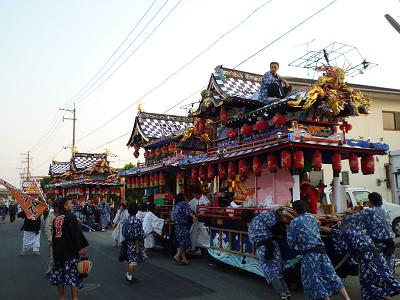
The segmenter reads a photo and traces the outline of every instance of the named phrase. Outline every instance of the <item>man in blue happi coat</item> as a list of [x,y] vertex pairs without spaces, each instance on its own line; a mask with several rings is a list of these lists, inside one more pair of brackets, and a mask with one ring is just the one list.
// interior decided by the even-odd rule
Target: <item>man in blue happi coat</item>
[[392,299],[393,296],[400,294],[400,283],[395,277],[392,271],[388,267],[382,254],[375,246],[374,243],[370,237],[362,232],[350,228],[350,225],[345,225],[338,229],[334,229],[327,227],[321,226],[320,230],[324,232],[330,233],[334,250],[338,253],[344,255],[348,253],[351,257],[360,264],[360,280],[362,300],[369,300]]
[[393,239],[395,235],[391,227],[388,214],[382,206],[383,201],[381,195],[375,192],[373,192],[368,195],[369,203],[369,208],[362,210],[362,211],[346,217],[343,219],[343,223],[351,225],[352,228],[359,230],[366,230],[367,233],[373,241],[378,250],[382,251],[387,266],[394,272],[395,264],[395,259],[394,255],[395,245]]
[[264,75],[261,83],[259,99],[262,102],[267,103],[268,97],[284,99],[292,88],[288,81],[280,77],[277,72],[279,69],[279,62],[270,62],[270,71],[266,72]]
[[323,243],[320,236],[319,226],[317,219],[310,214],[306,212],[306,205],[304,201],[299,200],[292,203],[297,216],[291,223],[288,229],[287,237],[287,241],[290,247],[298,250],[302,252],[303,256],[301,267],[301,274],[305,295],[307,300],[320,299],[330,299],[331,296],[339,292],[346,300],[350,299],[339,276],[337,275],[327,254]]
[[241,218],[248,226],[248,236],[251,243],[255,246],[257,255],[259,257],[260,265],[264,273],[267,283],[272,285],[275,291],[279,296],[281,300],[289,299],[290,295],[290,292],[283,276],[283,264],[282,257],[278,243],[273,238],[273,233],[272,231],[277,222],[275,212],[272,210],[265,211],[259,215],[255,216],[253,211],[246,210],[242,212]]
[[101,229],[104,233],[105,229],[107,229],[110,217],[111,208],[107,202],[106,198],[104,197],[101,201],[101,202],[97,207],[98,212],[99,210],[100,216],[100,223]]

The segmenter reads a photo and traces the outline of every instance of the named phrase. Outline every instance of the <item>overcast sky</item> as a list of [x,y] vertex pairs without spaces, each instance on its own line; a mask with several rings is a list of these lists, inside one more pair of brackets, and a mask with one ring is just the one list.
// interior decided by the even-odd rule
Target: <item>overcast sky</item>
[[[215,66],[233,67],[332,1],[320,0],[273,0],[263,6],[264,0],[168,0],[157,0],[143,20],[117,53],[115,60],[128,45],[133,44],[98,82],[93,88],[105,79],[127,58],[125,63],[102,85],[89,96],[77,98],[77,147],[80,152],[103,152],[105,148],[117,156],[110,158],[117,167],[134,160],[133,151],[125,146],[129,136],[119,137],[131,131],[136,113],[136,101],[142,100],[145,111],[162,113],[179,101],[206,85]],[[132,1],[128,0],[44,1],[14,1],[0,0],[0,34],[2,42],[0,49],[1,148],[0,153],[0,178],[19,184],[20,153],[32,150],[34,175],[46,175],[51,160],[70,160],[70,150],[61,148],[72,144],[72,121],[62,122],[63,114],[57,110],[66,105],[85,85],[113,53],[155,0]],[[396,0],[375,1],[369,0],[338,0],[312,19],[299,27],[239,67],[239,69],[261,74],[267,71],[270,61],[280,61],[280,74],[284,76],[313,77],[315,73],[288,66],[290,62],[305,54],[307,50],[319,50],[334,41],[356,46],[363,57],[379,66],[355,78],[348,78],[348,82],[395,88],[399,89],[400,51],[400,36],[386,21],[384,14],[389,13],[400,22],[400,2]],[[217,40],[223,33],[228,33],[201,56],[154,91],[149,92]],[[130,107],[108,124],[89,136],[85,136],[128,107]],[[233,31],[228,32],[260,6],[258,10]],[[159,13],[138,38],[141,31],[163,5]],[[170,14],[145,42],[146,38],[172,9]],[[179,106],[169,112],[175,114],[185,114]],[[200,99],[198,94],[184,102],[189,103]],[[354,57],[353,64],[361,63]],[[113,140],[109,145],[100,146]],[[112,64],[112,59],[104,70]]]

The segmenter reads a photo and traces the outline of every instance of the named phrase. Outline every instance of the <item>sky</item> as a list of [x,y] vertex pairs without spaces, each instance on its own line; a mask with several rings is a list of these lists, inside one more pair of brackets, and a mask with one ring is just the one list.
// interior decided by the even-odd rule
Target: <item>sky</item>
[[[18,186],[22,152],[31,151],[33,176],[47,175],[51,160],[68,161],[71,155],[70,147],[72,142],[72,122],[63,118],[72,118],[71,113],[59,111],[59,107],[72,109],[71,103],[76,102],[76,135],[78,151],[100,153],[109,150],[113,166],[118,167],[134,161],[133,150],[125,147],[136,116],[138,100],[142,103],[146,112],[162,113],[206,85],[216,65],[232,68],[268,44],[273,43],[237,69],[262,74],[269,69],[269,61],[279,61],[281,75],[315,79],[315,73],[300,68],[292,67],[289,63],[302,56],[309,50],[320,50],[335,41],[357,47],[363,57],[379,65],[357,77],[348,78],[348,82],[400,89],[399,71],[400,36],[383,17],[387,12],[400,22],[400,1],[330,0],[201,0],[116,0],[112,1],[98,0],[74,1],[26,0],[14,1],[0,0],[0,34],[2,42],[0,49],[0,91],[1,123],[0,177]],[[169,114],[186,114],[181,105],[198,101],[201,96],[197,93],[170,111]],[[333,1],[330,6],[305,23],[295,28],[301,22]],[[89,82],[125,39],[126,40],[98,75]],[[150,10],[132,33],[128,35],[151,5]],[[361,63],[361,57],[353,57],[351,64]],[[87,135],[111,119],[109,123],[89,135]],[[273,42],[290,29],[294,30]],[[78,94],[85,85],[84,94]],[[197,56],[194,61],[183,67]]]

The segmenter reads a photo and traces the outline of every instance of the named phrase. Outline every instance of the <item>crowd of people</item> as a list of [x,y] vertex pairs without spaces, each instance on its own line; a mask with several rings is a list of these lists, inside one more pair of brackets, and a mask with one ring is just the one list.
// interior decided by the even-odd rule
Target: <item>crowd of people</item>
[[[252,210],[244,210],[241,216],[242,221],[248,224],[248,236],[255,249],[267,282],[275,291],[281,300],[290,298],[290,291],[284,277],[282,253],[275,237],[280,234],[285,236],[285,241],[289,247],[301,253],[301,278],[306,299],[329,299],[333,295],[338,293],[345,299],[350,299],[342,281],[337,274],[327,254],[320,232],[330,236],[336,253],[347,254],[360,265],[360,282],[362,299],[391,299],[400,293],[400,281],[396,279],[394,272],[394,234],[391,228],[386,211],[382,207],[382,197],[377,193],[369,193],[369,208],[343,218],[340,226],[334,228],[322,226],[314,215],[307,212],[307,205],[303,200],[296,201],[292,204],[296,217],[289,225],[284,225],[282,234],[282,224],[273,210],[268,210],[256,216]],[[121,203],[114,212],[104,197],[96,207],[90,200],[83,205],[79,205],[71,200],[59,199],[53,202],[46,219],[44,229],[49,248],[49,256],[46,274],[50,277],[50,283],[56,286],[59,299],[65,299],[65,286],[70,286],[73,300],[78,299],[78,291],[83,285],[83,277],[77,270],[77,266],[82,256],[85,256],[88,243],[81,230],[86,229],[104,232],[107,228],[112,227],[111,238],[115,247],[120,247],[119,260],[127,262],[125,278],[128,282],[136,282],[135,267],[147,259],[149,252],[155,245],[155,235],[161,235],[165,220],[157,216],[154,203]],[[175,234],[177,252],[172,258],[177,264],[186,266],[190,264],[186,255],[187,251],[196,249],[196,240],[193,236],[194,228],[205,226],[196,219],[197,206],[211,203],[199,190],[193,189],[194,198],[188,201],[182,192],[176,195],[171,215]],[[23,229],[23,243],[21,255],[26,255],[31,250],[34,255],[40,255],[41,220],[28,220],[22,210],[17,216],[24,218]]]
[[[300,252],[302,256],[301,267],[301,277],[306,299],[329,299],[333,295],[339,293],[345,299],[350,299],[344,286],[332,265],[321,237],[320,232],[331,235],[332,243],[335,253],[347,254],[360,265],[360,282],[362,299],[391,299],[400,293],[400,281],[395,277],[394,268],[394,235],[387,217],[387,213],[382,207],[382,197],[377,193],[369,193],[369,208],[343,218],[341,227],[334,228],[321,226],[317,218],[307,212],[306,203],[302,200],[293,202],[296,217],[287,228],[286,241],[289,247]],[[267,211],[256,216],[250,211],[244,211],[241,219],[249,225],[248,232],[249,238],[255,247],[266,279],[281,299],[289,299],[290,293],[283,275],[283,264],[281,251],[274,237],[279,224],[273,211]]]

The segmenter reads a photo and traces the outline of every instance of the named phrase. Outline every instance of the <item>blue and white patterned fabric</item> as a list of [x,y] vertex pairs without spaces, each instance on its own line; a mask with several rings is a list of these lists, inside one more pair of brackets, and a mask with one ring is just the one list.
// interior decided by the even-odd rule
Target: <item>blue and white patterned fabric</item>
[[280,76],[278,74],[275,76],[269,71],[265,73],[262,80],[259,95],[259,101],[266,103],[268,99],[268,88],[273,84],[281,84],[282,80]]
[[185,250],[190,248],[191,244],[190,240],[189,223],[189,218],[191,211],[189,204],[185,200],[173,206],[173,220],[178,250]]
[[[257,247],[256,252],[258,257],[260,261],[260,265],[263,271],[268,284],[274,279],[283,277],[282,272],[282,268],[283,264],[280,249],[278,243],[275,241],[273,241],[273,258],[267,260],[265,257],[268,251],[266,245],[261,245]],[[254,245],[261,242],[265,240],[273,237],[271,229],[276,223],[276,219],[275,212],[271,210],[272,211],[267,211],[257,216],[253,219],[249,225],[248,231],[248,235],[250,242]]]
[[76,287],[83,288],[83,278],[77,271],[77,263],[79,262],[79,258],[74,259],[68,260],[64,262],[54,262],[52,270],[50,274],[50,283],[57,286],[60,285],[67,285],[72,287]]
[[107,203],[102,203],[97,206],[97,208],[100,213],[100,223],[101,229],[104,229],[108,227],[108,224],[111,210],[109,204]]
[[[307,300],[316,299],[322,299],[331,296],[344,287],[342,282],[336,273],[329,258],[326,254],[316,253],[311,252],[303,256],[301,266],[301,273],[305,296]],[[287,238],[288,245],[292,248],[302,251],[310,250],[315,247],[324,245],[320,236],[319,226],[316,219],[310,214],[306,213],[299,216],[294,220],[291,223],[288,229]]]
[[360,231],[356,231],[352,229],[340,230],[335,228],[331,234],[334,249],[342,254],[349,253],[352,257],[354,259],[358,261],[360,265],[360,276],[361,294],[363,300],[379,300],[384,298],[384,296],[395,296],[400,294],[400,283],[395,277],[391,269],[389,269],[382,254],[374,253],[362,250],[372,249],[376,249],[372,240],[368,235],[364,234]]
[[[352,215],[348,216],[343,219],[343,223],[351,225],[353,229],[361,230],[365,230],[372,240],[376,240],[377,239],[382,240],[391,239],[395,237],[395,235],[390,225],[387,214],[384,209],[377,207],[373,209],[369,208],[365,209]],[[394,253],[389,255],[384,255],[384,258],[389,268],[394,271],[395,263]],[[382,251],[387,247],[382,243],[376,242],[375,245],[378,250]]]
[[122,232],[124,239],[123,243],[125,243],[127,250],[127,260],[128,264],[134,264],[143,262],[145,260],[144,255],[144,250],[143,246],[144,234],[142,223],[134,216],[130,215],[125,221],[123,225]]

